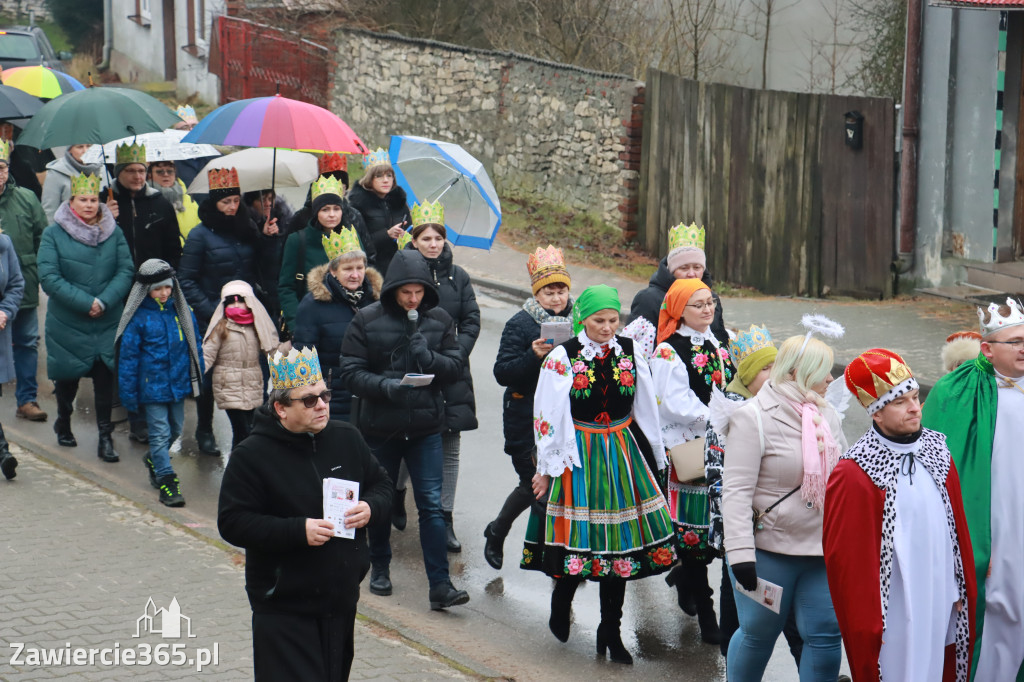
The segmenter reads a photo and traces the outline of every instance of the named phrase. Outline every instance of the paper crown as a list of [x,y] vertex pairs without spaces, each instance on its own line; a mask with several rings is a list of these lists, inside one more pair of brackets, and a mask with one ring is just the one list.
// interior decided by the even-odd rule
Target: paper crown
[[669,250],[670,252],[678,248],[688,247],[703,250],[705,243],[705,228],[694,223],[688,225],[681,223],[669,229]]
[[322,175],[312,184],[311,191],[311,199],[315,199],[320,196],[326,194],[335,195],[340,197],[344,196],[344,187],[339,179],[326,175]]
[[398,250],[402,250],[406,248],[406,246],[412,242],[412,237],[410,231],[403,231],[397,239],[396,242],[396,246]]
[[279,350],[272,356],[268,356],[269,367],[273,389],[292,389],[317,383],[323,379],[316,347],[309,347],[300,351],[294,348],[285,356]]
[[240,184],[237,170],[234,168],[227,168],[225,169],[212,169],[208,171],[209,189],[212,191],[217,190],[236,189],[240,188]]
[[118,145],[115,150],[115,164],[117,165],[136,164],[134,163],[146,164],[146,149],[144,145],[140,143],[135,143],[131,144],[126,144]]
[[4,139],[0,139],[0,161],[7,163],[11,162],[10,161],[11,151],[11,144],[8,140]]
[[775,347],[768,329],[763,326],[752,325],[747,332],[739,331],[735,339],[729,341],[729,350],[734,363],[738,365],[746,358],[763,349]]
[[981,336],[986,336],[1002,329],[1024,324],[1024,310],[1016,300],[1008,297],[1005,304],[1009,309],[1009,314],[1004,316],[999,312],[1000,305],[994,302],[990,303],[987,309],[989,316],[988,322],[984,321],[986,310],[979,307],[977,311],[979,319]]
[[332,231],[328,234],[322,236],[322,244],[329,260],[332,260],[338,256],[352,252],[364,252],[357,233],[354,227],[343,228],[336,232]]
[[390,165],[391,163],[389,152],[379,147],[376,151],[364,155],[363,160],[363,166],[367,169],[373,166],[380,165]]
[[175,113],[180,118],[186,123],[194,125],[199,122],[194,108],[190,105],[182,105],[177,107]]
[[847,387],[856,397],[869,414],[873,414],[897,398],[919,387],[909,367],[899,355],[886,349],[876,348],[864,352],[846,367],[844,376]]
[[527,267],[531,280],[532,289],[534,294],[548,284],[561,283],[570,286],[570,280],[568,272],[565,266],[563,251],[549,244],[546,248],[538,247],[528,258]]
[[99,196],[100,192],[101,181],[100,177],[94,174],[78,174],[71,177],[71,196]]
[[348,161],[347,156],[336,153],[325,153],[318,159],[318,168],[321,175],[336,171],[348,171]]
[[410,211],[412,220],[413,227],[426,224],[444,225],[444,206],[439,202],[435,202],[423,201],[422,203],[413,205]]

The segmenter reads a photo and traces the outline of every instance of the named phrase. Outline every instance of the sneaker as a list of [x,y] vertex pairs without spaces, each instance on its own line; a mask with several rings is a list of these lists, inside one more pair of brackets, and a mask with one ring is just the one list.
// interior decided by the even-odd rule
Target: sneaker
[[182,448],[182,437],[180,436],[169,446],[169,452],[176,454],[181,452]]
[[159,489],[159,483],[155,471],[154,465],[152,461],[151,456],[147,453],[144,458],[144,463],[148,471],[150,485],[155,489]]
[[185,506],[185,500],[181,492],[179,480],[175,474],[169,474],[158,479],[159,489],[159,498],[161,503],[169,507],[181,507]]
[[16,416],[20,418],[35,422],[45,422],[48,417],[47,413],[41,409],[37,401],[31,401],[17,407]]

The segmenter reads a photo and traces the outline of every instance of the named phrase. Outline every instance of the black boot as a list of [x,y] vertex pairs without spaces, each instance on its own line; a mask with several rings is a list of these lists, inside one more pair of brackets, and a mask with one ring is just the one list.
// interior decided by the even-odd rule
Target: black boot
[[58,413],[52,428],[57,436],[58,445],[66,447],[77,447],[77,442],[71,430],[71,417],[73,410],[74,394],[61,382],[55,382],[55,395],[57,403]]
[[119,462],[119,456],[114,449],[111,434],[100,432],[98,439],[98,443],[97,456],[105,462],[112,463]]
[[394,590],[390,579],[389,568],[386,567],[382,568],[372,567],[369,588],[371,593],[380,596],[390,596]]
[[443,512],[442,513],[444,519],[446,531],[446,543],[447,551],[453,553],[457,553],[461,552],[462,547],[454,532],[452,512]]
[[721,642],[721,636],[716,614],[714,610],[713,602],[709,594],[707,597],[699,597],[696,603],[698,623],[700,628],[702,641],[709,644],[719,645]]
[[144,463],[148,472],[150,485],[155,489],[159,489],[159,484],[151,457],[149,453],[147,453],[144,458]]
[[665,581],[670,587],[674,586],[677,590],[677,603],[686,615],[693,616],[697,614],[697,610],[693,595],[689,588],[685,569],[682,564],[678,564],[665,576]]
[[18,465],[16,458],[10,453],[8,444],[3,430],[0,426],[0,471],[8,481],[16,477],[16,468]]
[[485,559],[490,566],[497,570],[501,570],[503,563],[503,546],[504,536],[498,536],[494,531],[494,522],[490,522],[486,527],[484,531],[485,542],[484,553]]
[[219,449],[212,429],[196,428],[195,437],[199,451],[203,454],[214,456],[222,455]]
[[402,531],[407,527],[407,516],[405,506],[405,500],[407,489],[395,489],[393,497],[391,513],[391,522],[395,529]]
[[551,611],[549,619],[549,628],[556,638],[563,642],[567,642],[570,631],[570,618],[572,601],[581,580],[573,578],[556,579],[551,599]]
[[158,482],[159,498],[161,503],[169,507],[181,507],[185,506],[185,500],[181,492],[179,480],[175,474],[169,474],[159,478]]
[[600,593],[601,621],[597,631],[596,649],[598,654],[602,656],[607,652],[613,662],[625,664],[633,664],[633,658],[621,641],[620,626],[626,585],[625,581],[616,579],[606,579],[600,582]]
[[466,591],[457,589],[449,581],[430,588],[429,593],[430,608],[433,610],[440,610],[448,608],[452,606],[462,605],[469,602],[469,596]]

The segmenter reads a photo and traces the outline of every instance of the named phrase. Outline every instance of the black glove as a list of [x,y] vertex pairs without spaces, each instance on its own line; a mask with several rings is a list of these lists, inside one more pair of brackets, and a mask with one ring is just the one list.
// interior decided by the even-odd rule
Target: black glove
[[386,397],[387,401],[401,405],[406,403],[408,392],[406,388],[402,386],[399,379],[384,379],[380,386]]
[[731,566],[732,571],[736,581],[742,588],[748,591],[756,591],[757,583],[756,562],[750,562],[742,562]]
[[410,338],[409,348],[410,356],[421,368],[426,368],[432,363],[432,354],[428,347],[426,340],[420,332],[416,332]]

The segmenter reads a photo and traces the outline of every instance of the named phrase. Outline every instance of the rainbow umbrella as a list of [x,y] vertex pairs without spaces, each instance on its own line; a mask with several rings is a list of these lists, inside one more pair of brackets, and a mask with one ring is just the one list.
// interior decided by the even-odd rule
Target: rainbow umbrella
[[85,89],[85,86],[71,76],[44,66],[43,65],[19,67],[3,70],[1,77],[3,84],[12,86],[41,99],[53,99],[65,93]]

